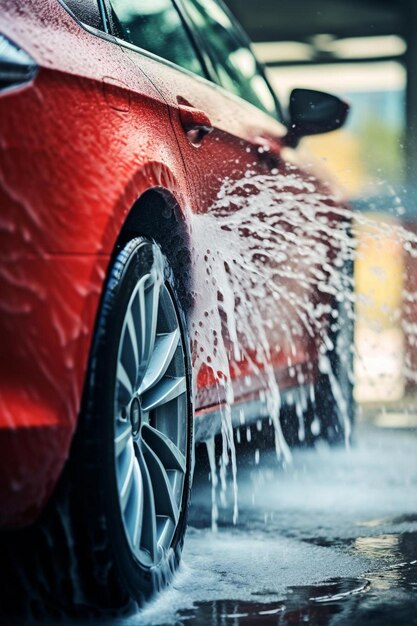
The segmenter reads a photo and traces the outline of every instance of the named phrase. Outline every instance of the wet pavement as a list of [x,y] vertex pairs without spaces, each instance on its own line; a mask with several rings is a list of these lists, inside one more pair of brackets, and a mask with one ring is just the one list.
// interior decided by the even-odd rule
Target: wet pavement
[[417,626],[417,415],[377,412],[371,420],[361,421],[356,430],[356,440],[351,449],[331,449],[323,445],[316,450],[301,449],[294,451],[292,464],[284,469],[278,465],[273,449],[262,449],[263,433],[251,431],[251,442],[240,444],[238,452],[239,516],[237,526],[233,525],[232,493],[227,493],[224,501],[216,494],[219,510],[218,531],[212,532],[211,503],[212,494],[205,449],[199,449],[189,527],[186,538],[182,565],[171,586],[144,609],[130,616],[93,622],[102,626],[207,626],[295,625],[310,624],[314,626]]
[[410,420],[398,422],[403,428],[394,428],[396,416],[387,419],[359,424],[355,444],[351,450],[330,450],[324,446],[316,450],[298,450],[294,452],[292,465],[283,470],[277,465],[273,450],[256,452],[261,436],[249,446],[242,443],[238,473],[239,495],[239,518],[236,527],[232,523],[231,493],[222,505],[218,494],[219,511],[218,532],[211,531],[211,486],[207,478],[208,468],[204,461],[204,450],[200,450],[190,520],[181,569],[171,588],[138,614],[112,623],[133,626],[145,625],[232,626],[256,624],[371,625],[385,626],[417,624],[417,428],[410,427]]

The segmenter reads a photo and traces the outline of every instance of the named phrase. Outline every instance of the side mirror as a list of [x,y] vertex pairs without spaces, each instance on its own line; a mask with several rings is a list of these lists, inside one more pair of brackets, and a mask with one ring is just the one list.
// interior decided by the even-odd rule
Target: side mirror
[[296,146],[301,137],[311,135],[325,133],[340,128],[345,122],[350,108],[348,104],[337,97],[328,93],[307,89],[294,89],[290,94],[288,133],[286,137],[286,145],[292,147]]

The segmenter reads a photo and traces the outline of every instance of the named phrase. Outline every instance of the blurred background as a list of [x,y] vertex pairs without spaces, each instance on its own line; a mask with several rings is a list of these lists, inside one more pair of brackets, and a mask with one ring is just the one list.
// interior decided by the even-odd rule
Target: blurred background
[[285,107],[293,87],[306,87],[332,92],[348,100],[353,105],[348,124],[340,131],[303,140],[303,147],[324,163],[342,185],[356,214],[357,252],[355,266],[357,313],[355,335],[355,395],[362,406],[381,425],[417,425],[417,412],[414,401],[417,397],[417,261],[412,255],[417,224],[417,3],[409,0],[269,0],[225,0],[254,42],[255,53],[266,66],[269,79]]

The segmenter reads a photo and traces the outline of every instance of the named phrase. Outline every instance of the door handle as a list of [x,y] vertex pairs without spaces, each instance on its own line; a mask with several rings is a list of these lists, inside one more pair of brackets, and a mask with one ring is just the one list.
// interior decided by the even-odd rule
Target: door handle
[[179,111],[180,121],[183,128],[188,139],[193,146],[198,147],[200,146],[205,136],[209,134],[214,130],[210,120],[206,113],[200,110],[195,108],[189,104],[184,104],[180,102],[179,105]]

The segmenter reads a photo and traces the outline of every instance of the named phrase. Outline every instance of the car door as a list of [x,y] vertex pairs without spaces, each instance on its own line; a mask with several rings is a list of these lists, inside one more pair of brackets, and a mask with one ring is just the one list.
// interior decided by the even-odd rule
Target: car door
[[[123,43],[126,53],[139,70],[144,72],[164,97],[170,111],[172,123],[188,174],[190,220],[194,250],[194,313],[192,322],[193,356],[198,375],[197,408],[214,404],[225,399],[215,382],[231,374],[234,380],[234,400],[256,393],[264,383],[261,371],[267,361],[282,369],[287,366],[290,353],[292,362],[305,361],[308,349],[303,333],[285,333],[286,324],[291,322],[291,302],[281,315],[280,328],[265,324],[266,315],[273,316],[277,296],[258,284],[259,293],[255,293],[257,281],[239,224],[241,209],[252,214],[251,221],[246,220],[251,237],[256,239],[257,218],[252,212],[260,193],[256,186],[287,167],[282,158],[282,142],[286,129],[280,120],[276,102],[249,48],[235,35],[230,17],[213,1],[182,4],[183,13],[171,0],[110,0],[114,32]],[[247,273],[233,269],[240,263],[248,264]],[[212,46],[201,45],[205,36],[212,38]],[[258,309],[255,316],[262,319],[252,319],[249,312],[253,306]],[[230,242],[230,234],[234,227],[239,235]],[[240,320],[235,314],[238,307],[243,313]],[[277,195],[272,184],[268,194]],[[252,196],[255,202],[244,201]]]

